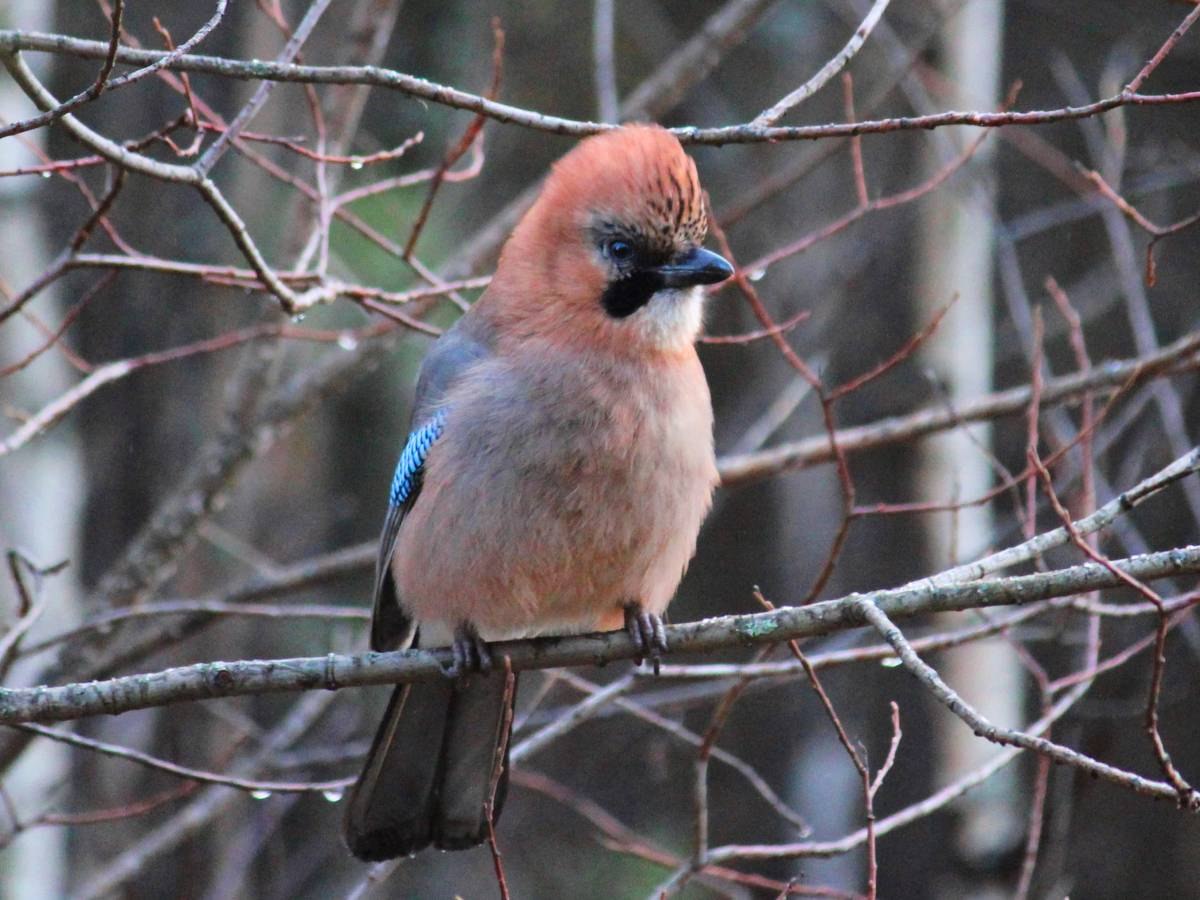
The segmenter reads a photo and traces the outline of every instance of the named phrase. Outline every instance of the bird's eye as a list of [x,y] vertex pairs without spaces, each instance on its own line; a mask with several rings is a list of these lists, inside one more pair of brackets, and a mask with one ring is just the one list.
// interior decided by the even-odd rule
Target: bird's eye
[[634,248],[629,242],[619,239],[615,239],[608,242],[607,247],[607,254],[614,262],[621,263],[630,261],[634,255]]

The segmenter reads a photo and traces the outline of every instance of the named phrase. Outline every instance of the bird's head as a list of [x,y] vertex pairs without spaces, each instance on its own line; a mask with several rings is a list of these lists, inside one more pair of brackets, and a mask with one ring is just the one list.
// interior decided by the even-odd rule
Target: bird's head
[[671,132],[655,125],[632,125],[585,139],[556,163],[533,207],[526,214],[503,249],[491,290],[493,309],[516,334],[633,352],[677,351],[692,345],[702,327],[702,286],[728,279],[733,269],[722,257],[701,247],[708,228],[704,200],[694,163]]

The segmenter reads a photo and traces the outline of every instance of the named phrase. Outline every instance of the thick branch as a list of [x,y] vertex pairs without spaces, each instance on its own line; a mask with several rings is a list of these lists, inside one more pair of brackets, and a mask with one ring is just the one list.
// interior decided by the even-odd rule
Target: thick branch
[[[0,723],[65,720],[102,713],[114,714],[178,702],[221,697],[433,680],[444,677],[453,660],[448,649],[268,660],[205,663],[84,684],[0,690]],[[707,652],[815,636],[866,624],[862,603],[864,597],[891,617],[904,618],[921,614],[1029,603],[1044,599],[1120,586],[1123,580],[1106,566],[1090,563],[1050,572],[950,586],[889,590],[759,614],[720,617],[668,628],[668,641],[675,652]],[[575,665],[596,665],[637,656],[638,651],[624,631],[501,642],[492,645],[493,656],[509,659],[515,671]],[[1200,545],[1114,560],[1115,567],[1144,582],[1200,570]]]
[[[203,55],[184,55],[166,66],[173,70],[209,74],[248,80],[325,84],[362,84],[390,89],[427,101],[480,114],[497,121],[561,135],[580,137],[608,130],[617,126],[549,115],[503,103],[408,74],[374,66],[316,66],[279,64],[257,60],[239,60]],[[892,118],[851,123],[773,128],[752,123],[710,128],[684,127],[673,129],[683,143],[714,145],[806,140],[940,128],[955,125],[993,127],[1042,124],[1093,117],[1123,106],[1178,104],[1200,102],[1200,90],[1180,93],[1147,95],[1127,90],[1082,106],[1045,110],[1001,112],[949,111],[925,116]],[[0,30],[0,53],[28,50],[103,59],[108,51],[108,44],[56,34]],[[157,62],[164,52],[121,48],[117,52],[118,63],[141,65]]]

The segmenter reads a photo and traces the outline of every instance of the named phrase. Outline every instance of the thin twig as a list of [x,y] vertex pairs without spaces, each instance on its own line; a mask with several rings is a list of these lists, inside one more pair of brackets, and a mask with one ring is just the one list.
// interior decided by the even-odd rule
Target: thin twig
[[[424,227],[436,196],[448,172],[463,155],[482,138],[482,130],[487,118],[477,113],[458,140],[448,151],[431,179],[429,189],[415,220],[401,255],[405,261],[410,261],[417,241]],[[499,93],[503,69],[503,56],[505,36],[498,19],[492,19],[493,43],[491,82],[485,95],[490,99]]]
[[47,125],[98,97],[107,87],[111,73],[115,65],[123,26],[124,0],[114,0],[110,16],[110,37],[101,68],[96,78],[88,88],[53,108],[37,116],[0,127],[0,139]]
[[790,110],[820,90],[845,67],[858,52],[888,7],[890,0],[875,0],[867,15],[841,50],[828,61],[805,83],[779,100],[752,120],[751,127],[762,128],[772,126]]
[[199,783],[216,784],[256,793],[320,793],[333,795],[353,784],[353,776],[322,782],[284,782],[252,779],[230,776],[173,763],[128,747],[124,747],[41,725],[28,723],[12,726],[24,731],[65,744],[115,758],[123,759],[141,766]]
[[513,704],[516,680],[510,661],[505,657],[504,664],[505,690],[502,701],[503,715],[500,729],[501,739],[495,750],[491,777],[487,800],[484,806],[484,816],[488,830],[488,841],[501,900],[510,900],[510,894],[505,874],[501,852],[497,843],[494,818],[495,802],[497,789],[505,768],[513,714]]
[[[1037,735],[998,726],[986,719],[943,681],[936,671],[922,660],[883,610],[868,598],[861,598],[856,601],[865,617],[894,649],[907,670],[942,703],[969,726],[978,735],[995,743],[1012,745],[1033,751],[1097,777],[1102,778],[1144,796],[1182,800],[1176,787],[1171,783],[1154,781],[1100,761]],[[1186,807],[1193,811],[1200,810],[1200,802]]]
[[[241,109],[229,125],[220,132],[215,140],[198,159],[194,167],[198,176],[205,178],[233,142],[259,111],[268,98],[275,83],[268,80],[259,80],[258,86],[250,99]],[[276,64],[288,64],[295,58],[328,7],[332,0],[312,0],[303,18],[276,58]]]

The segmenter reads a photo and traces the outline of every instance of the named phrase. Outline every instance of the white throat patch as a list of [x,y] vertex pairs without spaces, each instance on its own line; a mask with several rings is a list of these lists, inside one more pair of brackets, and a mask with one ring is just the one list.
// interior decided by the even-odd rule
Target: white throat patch
[[679,349],[693,344],[699,336],[703,322],[704,291],[700,286],[681,289],[666,289],[656,292],[646,304],[629,317],[629,321],[649,343],[664,350]]

